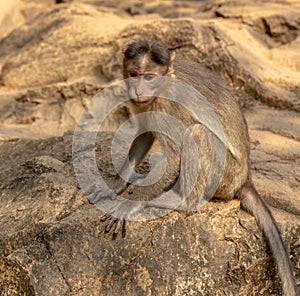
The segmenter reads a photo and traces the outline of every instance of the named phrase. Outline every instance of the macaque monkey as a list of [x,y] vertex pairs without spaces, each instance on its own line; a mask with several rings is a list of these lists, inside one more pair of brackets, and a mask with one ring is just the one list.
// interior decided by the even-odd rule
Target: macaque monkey
[[[129,156],[132,166],[136,166],[144,158],[155,140],[159,142],[165,155],[171,155],[172,162],[179,164],[175,172],[178,183],[168,191],[161,190],[161,199],[150,200],[133,205],[125,200],[118,204],[102,217],[102,221],[109,221],[106,227],[106,233],[113,229],[116,235],[122,226],[126,229],[131,216],[147,207],[166,208],[183,210],[189,213],[198,211],[202,200],[207,200],[213,196],[226,201],[237,197],[240,201],[241,207],[254,216],[265,235],[276,260],[280,277],[282,282],[284,296],[297,296],[297,289],[290,260],[273,217],[270,211],[252,184],[249,162],[250,147],[247,126],[243,115],[237,102],[229,90],[208,70],[196,63],[180,59],[175,59],[175,54],[156,41],[138,40],[127,46],[124,50],[123,73],[125,79],[127,79],[130,109],[133,114],[141,114],[152,111],[165,113],[175,117],[187,126],[187,134],[191,136],[197,147],[198,156],[191,152],[191,138],[183,136],[180,152],[175,151],[166,136],[150,131],[141,134],[135,139],[129,152]],[[180,104],[161,98],[157,92],[160,87],[160,77],[168,77],[177,79],[190,85],[203,95],[216,113],[227,137],[227,141],[225,144],[190,112]],[[211,138],[218,148],[224,145],[226,162],[217,188],[212,193],[206,185],[211,166],[212,151],[210,145]],[[195,185],[191,191],[185,194],[186,187],[193,177],[188,164],[199,162],[199,173],[196,178]],[[146,120],[137,124],[145,127],[150,123]],[[183,200],[179,207],[174,206],[174,200],[176,205],[179,199]],[[125,190],[126,185],[119,188],[118,194]],[[157,121],[156,125],[165,125],[164,121]],[[173,126],[163,126],[163,128],[171,130]],[[218,159],[213,165],[219,165]],[[187,98],[182,97],[182,102]]]

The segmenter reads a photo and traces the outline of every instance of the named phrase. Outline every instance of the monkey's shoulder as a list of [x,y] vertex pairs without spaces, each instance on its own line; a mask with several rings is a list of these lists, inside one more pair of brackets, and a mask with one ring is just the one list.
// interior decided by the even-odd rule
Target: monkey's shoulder
[[221,87],[222,89],[224,86],[224,84],[220,79],[213,71],[201,64],[181,57],[178,57],[174,62],[174,67],[176,75],[184,76],[194,79],[199,82],[199,80],[201,80],[206,83]]
[[[180,58],[179,57],[174,65],[174,67],[176,78],[188,84],[197,90],[208,102],[211,108],[214,109],[219,121],[228,137],[228,143],[229,150],[235,158],[242,158],[242,155],[248,155],[249,147],[249,141],[246,121],[245,120],[239,104],[236,98],[229,88],[228,89],[215,73],[198,63]],[[198,101],[201,105],[201,100]]]
[[[177,79],[191,86],[199,92],[201,96],[204,96],[218,114],[222,117],[233,116],[238,120],[238,117],[243,117],[239,104],[237,99],[229,88],[225,86],[225,85],[215,73],[207,68],[198,63],[180,58],[178,58],[174,65],[175,74]],[[241,119],[239,118],[239,122]]]

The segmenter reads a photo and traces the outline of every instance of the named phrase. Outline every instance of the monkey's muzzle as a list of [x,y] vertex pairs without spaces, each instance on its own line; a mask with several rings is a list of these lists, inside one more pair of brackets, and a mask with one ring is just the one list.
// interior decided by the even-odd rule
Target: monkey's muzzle
[[147,106],[151,104],[154,98],[155,97],[144,96],[146,97],[137,97],[130,100],[138,107],[143,107]]

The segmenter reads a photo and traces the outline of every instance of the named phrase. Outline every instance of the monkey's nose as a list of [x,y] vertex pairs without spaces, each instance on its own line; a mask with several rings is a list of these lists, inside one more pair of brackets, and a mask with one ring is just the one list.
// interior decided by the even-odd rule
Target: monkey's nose
[[141,89],[135,89],[135,93],[137,97],[138,97],[142,96],[143,92]]

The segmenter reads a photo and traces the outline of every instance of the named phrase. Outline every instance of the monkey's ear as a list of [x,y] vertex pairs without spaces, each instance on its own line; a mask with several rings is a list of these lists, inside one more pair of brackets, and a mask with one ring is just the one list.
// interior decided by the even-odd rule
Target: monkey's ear
[[168,74],[172,74],[174,71],[173,63],[175,59],[175,52],[173,52],[175,51],[171,52],[170,57],[168,69]]

